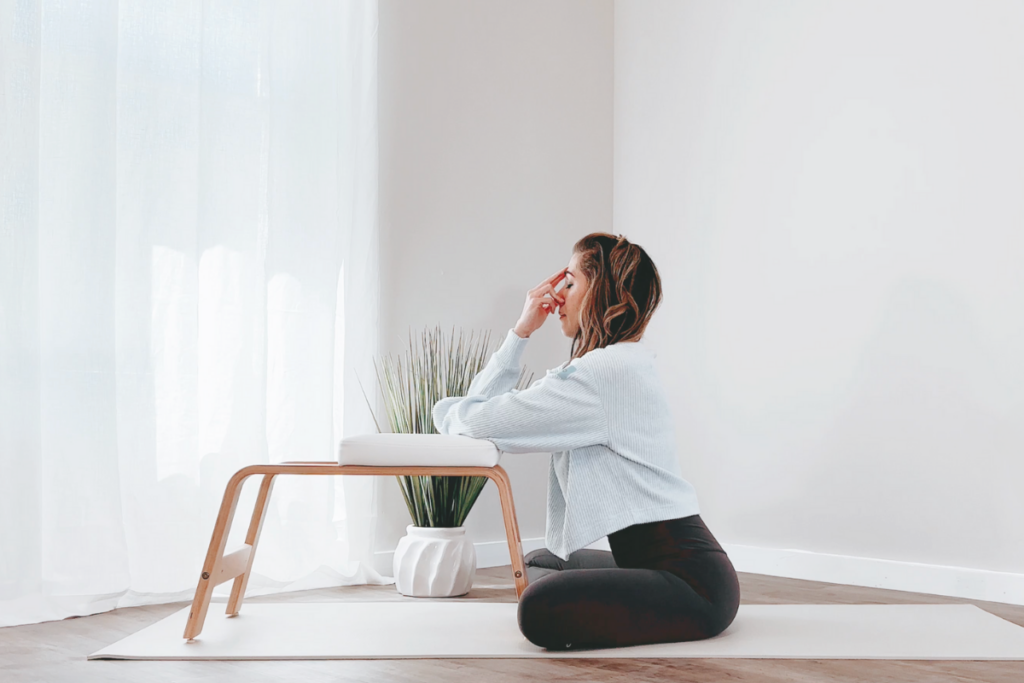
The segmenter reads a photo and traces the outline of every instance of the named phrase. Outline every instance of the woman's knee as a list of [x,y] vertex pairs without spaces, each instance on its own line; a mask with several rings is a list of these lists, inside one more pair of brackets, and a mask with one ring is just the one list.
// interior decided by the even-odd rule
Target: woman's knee
[[563,569],[565,564],[562,560],[545,548],[539,548],[528,553],[524,558],[525,565],[529,567],[539,567],[549,569],[559,570]]
[[517,617],[519,628],[524,637],[535,645],[544,646],[539,641],[542,637],[542,625],[544,618],[542,603],[537,598],[536,587],[538,582],[532,582],[526,588],[519,598]]
[[558,621],[555,617],[552,600],[557,592],[555,584],[560,576],[555,574],[529,584],[520,596],[517,611],[518,624],[522,634],[534,645],[550,649],[565,646],[560,640]]
[[607,551],[592,549],[581,549],[571,553],[567,559],[563,560],[545,548],[541,548],[530,552],[524,558],[524,563],[529,567],[536,567],[560,571],[567,569],[618,568],[612,553]]
[[540,557],[544,555],[550,553],[544,548],[538,548],[528,553],[524,556],[524,560],[525,564],[530,565]]

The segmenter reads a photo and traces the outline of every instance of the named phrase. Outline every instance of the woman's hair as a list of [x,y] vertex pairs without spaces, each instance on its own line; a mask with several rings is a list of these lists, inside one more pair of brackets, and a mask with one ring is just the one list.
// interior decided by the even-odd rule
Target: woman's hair
[[573,253],[579,254],[578,269],[584,273],[589,285],[581,304],[579,329],[573,340],[571,358],[578,358],[590,351],[622,341],[638,341],[662,298],[660,277],[653,261],[639,245],[629,242],[625,237],[602,233],[592,233],[579,240],[573,247]]

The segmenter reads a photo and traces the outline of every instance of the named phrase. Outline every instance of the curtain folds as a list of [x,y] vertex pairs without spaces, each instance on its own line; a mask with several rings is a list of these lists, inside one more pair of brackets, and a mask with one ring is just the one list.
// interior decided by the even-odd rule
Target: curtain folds
[[[75,2],[0,0],[0,626],[37,622],[138,604],[188,599],[195,587],[225,483],[232,473],[248,463],[333,459],[341,436],[376,431],[356,378],[372,388],[378,327],[376,65],[376,0],[135,0]],[[394,582],[372,569],[377,477],[282,477],[276,483],[249,585],[251,594],[324,586]],[[228,547],[241,544],[258,481],[246,484]]]

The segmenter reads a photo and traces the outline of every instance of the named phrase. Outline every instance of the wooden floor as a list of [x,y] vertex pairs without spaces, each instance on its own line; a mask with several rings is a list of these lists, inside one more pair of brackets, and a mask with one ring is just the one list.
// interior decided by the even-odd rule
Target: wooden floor
[[[653,681],[795,683],[815,681],[944,683],[949,682],[1024,683],[1024,662],[987,661],[799,660],[719,659],[473,659],[199,662],[87,661],[85,656],[188,605],[181,603],[121,609],[98,615],[33,625],[0,628],[0,682],[38,681],[51,683],[103,681],[158,682],[198,681],[258,683],[264,681],[296,680],[305,683],[359,681],[397,683],[495,683],[515,681],[560,681],[631,682]],[[742,604],[828,603],[833,604],[970,603],[1024,627],[1024,606],[1018,606],[740,573]],[[322,589],[248,599],[253,602],[420,600],[399,595],[393,585]],[[463,598],[497,602],[516,602],[510,566],[478,569],[473,590]],[[211,606],[210,619],[219,617],[216,604]]]

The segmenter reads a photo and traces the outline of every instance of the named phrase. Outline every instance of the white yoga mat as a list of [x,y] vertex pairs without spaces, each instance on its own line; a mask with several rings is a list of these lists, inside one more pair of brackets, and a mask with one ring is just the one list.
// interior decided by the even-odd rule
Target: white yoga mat
[[968,604],[854,605],[741,605],[733,624],[722,634],[707,640],[576,651],[547,651],[528,642],[518,629],[516,603],[426,601],[421,602],[246,603],[237,617],[225,618],[222,604],[212,604],[202,634],[190,644],[182,639],[188,607],[89,656],[93,659],[198,660],[377,659],[400,658],[715,658],[999,660],[1024,660],[1024,628]]

